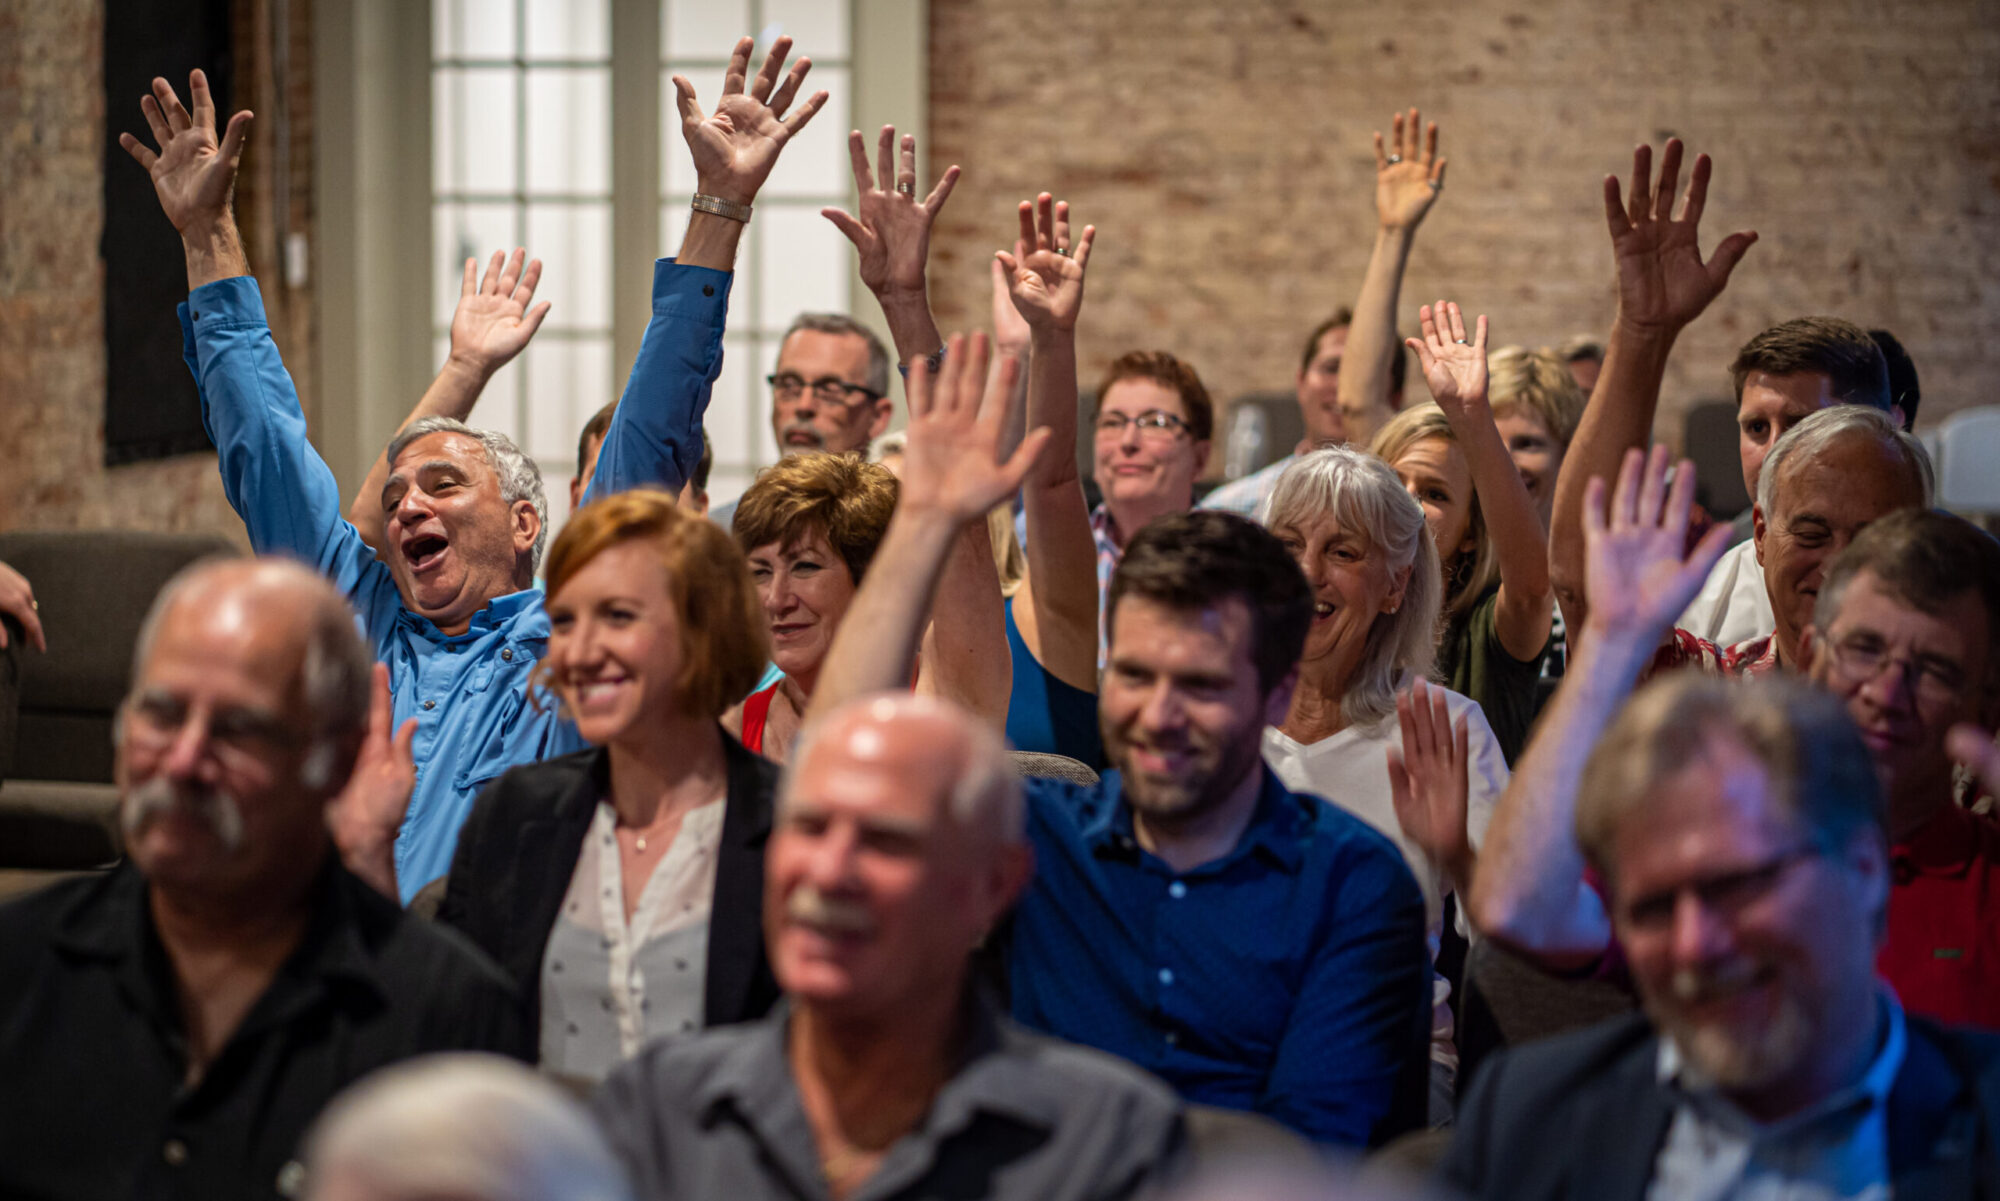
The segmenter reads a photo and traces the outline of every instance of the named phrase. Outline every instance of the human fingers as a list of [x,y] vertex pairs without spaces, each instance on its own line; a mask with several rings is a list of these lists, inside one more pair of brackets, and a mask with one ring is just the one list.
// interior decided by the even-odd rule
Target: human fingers
[[955,165],[948,167],[932,190],[925,199],[923,206],[930,215],[935,216],[941,209],[951,194],[961,174],[961,168]]
[[697,125],[704,119],[703,111],[697,101],[693,87],[687,79],[677,74],[670,78],[675,90],[677,110],[685,130],[688,126]]
[[1659,527],[1666,493],[1666,477],[1670,461],[1669,449],[1663,442],[1650,448],[1640,489],[1637,513],[1637,519],[1642,528],[1653,529]]
[[743,93],[748,75],[749,58],[754,46],[754,40],[746,36],[739,39],[733,49],[726,70],[722,96]]
[[1631,184],[1627,205],[1627,216],[1635,225],[1647,219],[1651,204],[1651,146],[1641,143],[1634,151]]
[[1644,472],[1645,458],[1644,452],[1638,448],[1629,448],[1622,461],[1610,508],[1610,525],[1617,529],[1632,529],[1637,523],[1637,508],[1641,479]]
[[[822,90],[813,94],[788,117],[782,122],[787,138],[796,135],[805,128],[812,118],[825,104],[829,95],[826,91]],[[809,60],[802,60],[801,66],[809,66]]]
[[1477,317],[1473,343],[1475,349],[1483,356],[1488,345],[1489,321],[1486,315],[1482,314]]
[[1052,195],[1047,192],[1040,192],[1036,200],[1036,243],[1039,250],[1060,250],[1056,237]]
[[211,92],[204,71],[197,67],[190,74],[190,99],[193,126],[212,131],[215,126],[215,109]]
[[1632,226],[1622,199],[1619,181],[1615,175],[1605,175],[1602,189],[1608,227],[1613,238],[1618,239],[1630,232]]
[[1584,518],[1586,542],[1593,542],[1608,531],[1605,502],[1607,489],[1605,479],[1601,476],[1592,475],[1586,482],[1583,514]]
[[1704,152],[1697,157],[1692,168],[1681,220],[1698,226],[1705,207],[1706,196],[1712,172],[1712,159]]
[[1086,225],[1071,255],[1079,269],[1087,270],[1087,264],[1094,241],[1095,231],[1094,225]]
[[802,87],[811,66],[811,59],[803,56],[786,75],[778,90],[770,99],[767,106],[773,116],[782,118]]
[[1652,203],[1652,214],[1655,221],[1671,221],[1675,204],[1684,145],[1679,138],[1670,138],[1664,148],[1660,165],[1660,173]]
[[[164,151],[173,134],[155,96],[149,94],[141,98],[140,105],[144,117],[157,145]],[[165,81],[155,80],[155,87],[160,86]]]
[[1036,209],[1033,201],[1023,200],[1017,207],[1019,230],[1018,242],[1023,249],[1016,252],[1024,256],[1035,251],[1038,246],[1038,237],[1036,225]]
[[154,96],[171,130],[175,133],[186,132],[191,126],[191,120],[173,88],[165,79],[156,77],[153,83]]
[[511,296],[514,290],[524,266],[525,254],[524,248],[518,247],[503,260],[502,269],[498,279],[494,281],[494,293],[499,296]]
[[914,196],[917,178],[915,140],[914,136],[906,134],[901,139],[898,152],[896,182],[898,193],[909,196]]
[[1380,131],[1374,131],[1373,136],[1373,144],[1378,172],[1384,170],[1388,165],[1383,136]]
[[1741,231],[1731,235],[1716,247],[1706,267],[1712,283],[1719,288],[1726,284],[1732,273],[1747,251],[1759,239],[1755,231]]
[[1665,510],[1660,519],[1660,526],[1672,535],[1684,541],[1686,531],[1696,492],[1697,468],[1692,459],[1682,459],[1675,467],[1671,487],[1665,501]]
[[543,271],[543,262],[539,258],[528,261],[514,289],[510,294],[510,298],[519,304],[526,305],[533,297]]
[[1436,160],[1438,140],[1438,127],[1435,122],[1431,122],[1426,125],[1425,136],[1425,144],[1423,154],[1423,161],[1427,166]]
[[1053,215],[1054,247],[1061,252],[1067,252],[1071,247],[1071,236],[1068,201],[1057,201],[1054,206]]
[[859,250],[872,235],[857,219],[843,210],[829,207],[821,210],[821,215],[833,223]]
[[890,191],[896,182],[895,163],[895,128],[891,125],[884,125],[878,135],[876,151],[876,177],[883,191]]
[[247,110],[236,112],[231,118],[218,148],[219,156],[233,167],[240,161],[254,114]]
[[1466,332],[1461,307],[1455,302],[1447,302],[1442,305],[1445,309],[1448,316],[1451,336],[1454,343],[1465,343],[1470,341],[1465,337]]
[[1441,346],[1443,337],[1439,324],[1441,313],[1430,304],[1420,305],[1420,326],[1422,333],[1422,341],[1433,346]]
[[792,39],[787,36],[780,36],[771,44],[764,61],[748,88],[748,94],[754,99],[764,103],[769,100],[776,85],[792,44]]
[[129,133],[120,133],[119,144],[141,167],[149,172],[159,157],[133,135]]

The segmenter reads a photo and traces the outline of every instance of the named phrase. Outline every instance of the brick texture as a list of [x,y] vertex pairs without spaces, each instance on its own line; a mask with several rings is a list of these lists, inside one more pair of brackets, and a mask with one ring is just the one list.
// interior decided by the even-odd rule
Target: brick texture
[[1013,238],[1013,204],[1052,189],[1100,231],[1080,338],[1085,380],[1124,349],[1159,345],[1192,359],[1218,398],[1289,386],[1304,333],[1358,288],[1373,236],[1371,133],[1412,103],[1440,123],[1448,185],[1422,230],[1408,269],[1400,319],[1414,331],[1417,305],[1443,294],[1492,317],[1496,341],[1544,344],[1609,327],[1614,295],[1599,183],[1606,173],[1629,174],[1631,146],[1676,134],[1717,162],[1703,232],[1704,251],[1733,229],[1762,235],[1723,296],[1681,339],[1667,377],[1659,432],[1673,439],[1688,404],[1731,395],[1725,364],[1748,335],[1789,316],[1826,312],[1897,331],[1919,364],[1925,395],[1921,429],[1955,408],[1989,402],[1999,360],[1992,333],[2000,311],[2000,23],[1989,0],[1778,0],[1770,3],[1468,0],[1446,5],[1390,0],[932,0],[930,160],[966,167],[934,242],[940,326],[971,329],[987,320],[986,258]]
[[[93,0],[0,0],[0,265],[0,529],[124,528],[219,532],[242,540],[242,526],[225,501],[212,452],[111,469],[103,465],[104,358],[102,312],[104,271],[98,248],[102,224],[102,4]],[[276,120],[258,121],[236,197],[240,221],[283,354],[311,405],[312,327],[310,288],[285,289],[278,271]],[[290,229],[311,233],[311,6],[309,0],[291,0],[287,68]],[[269,117],[278,109],[268,5],[236,0],[235,15],[239,83],[237,103]],[[131,130],[145,134],[136,95],[131,98]],[[160,237],[174,237],[161,217]]]

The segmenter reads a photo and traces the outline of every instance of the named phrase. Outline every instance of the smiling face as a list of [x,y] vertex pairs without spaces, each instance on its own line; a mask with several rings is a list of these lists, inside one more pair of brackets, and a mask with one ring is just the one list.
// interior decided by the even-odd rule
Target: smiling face
[[1892,826],[1904,834],[1930,816],[1939,803],[1950,803],[1953,763],[1945,749],[1945,734],[1956,723],[1981,720],[1992,638],[1977,590],[1969,589],[1949,599],[1936,613],[1925,613],[1886,588],[1872,570],[1862,569],[1839,594],[1839,608],[1825,631],[1813,630],[1809,642],[1811,678],[1841,697],[1869,749],[1889,803]]
[[[1153,379],[1129,378],[1112,383],[1100,400],[1094,447],[1094,479],[1112,510],[1139,514],[1143,521],[1163,513],[1184,511],[1191,505],[1193,484],[1206,464],[1209,442],[1195,440],[1185,424],[1189,416],[1177,391]],[[1166,413],[1181,423],[1165,429],[1141,429],[1136,419],[1153,412]],[[1126,419],[1122,429],[1107,429],[1105,417],[1116,413]],[[1123,529],[1127,538],[1137,529]]]
[[1831,378],[1820,372],[1804,372],[1781,375],[1752,370],[1744,379],[1737,417],[1742,472],[1747,495],[1755,498],[1762,464],[1780,436],[1806,417],[1841,402],[1833,395]]
[[657,549],[647,540],[630,540],[606,548],[573,573],[546,603],[551,632],[546,659],[553,686],[585,739],[599,746],[657,731],[665,721],[685,715],[678,689],[685,669],[681,618]]
[[1362,530],[1345,530],[1333,513],[1320,513],[1308,525],[1284,524],[1272,530],[1301,568],[1312,589],[1316,605],[1301,663],[1329,661],[1342,665],[1335,674],[1344,680],[1363,659],[1369,634],[1377,621],[1399,608],[1412,570],[1408,564],[1393,570],[1382,551],[1371,543]]
[[1809,625],[1828,563],[1869,523],[1898,510],[1923,506],[1921,481],[1913,478],[1908,464],[1873,436],[1859,434],[1839,438],[1808,459],[1789,451],[1774,489],[1772,514],[1753,511],[1753,531],[1758,560],[1763,567],[1767,591],[1776,619],[1776,637],[1784,663],[1799,662],[1799,635]]
[[1457,557],[1476,548],[1476,536],[1472,529],[1473,488],[1468,464],[1458,446],[1442,438],[1425,438],[1410,445],[1392,465],[1407,491],[1421,504],[1447,576]]
[[1763,765],[1728,737],[1709,740],[1698,758],[1662,782],[1623,818],[1611,846],[1614,920],[1647,1012],[1694,1067],[1731,1093],[1782,1094],[1787,1083],[1817,1072],[1821,1057],[1844,1055],[1853,1029],[1872,1030],[1876,917],[1887,900],[1887,862],[1878,836],[1858,833],[1846,847],[1818,848],[1797,819],[1786,812]]
[[1113,612],[1109,661],[1100,686],[1100,728],[1108,760],[1121,772],[1125,797],[1136,811],[1163,825],[1196,819],[1219,808],[1260,764],[1262,727],[1283,721],[1290,704],[1290,681],[1264,695],[1253,658],[1252,613],[1237,597],[1197,611],[1183,611],[1142,596],[1125,595]]
[[1312,446],[1345,443],[1347,436],[1343,414],[1338,403],[1340,368],[1349,333],[1349,326],[1338,326],[1321,335],[1310,362],[1298,372],[1295,381],[1296,395],[1304,422],[1306,442]]
[[1535,504],[1545,530],[1550,525],[1555,482],[1565,451],[1540,414],[1528,406],[1515,404],[1495,412],[1495,425]]
[[773,397],[772,427],[782,454],[804,451],[863,452],[870,441],[886,430],[894,409],[888,397],[873,397],[850,389],[839,402],[817,398],[812,383],[832,379],[855,389],[868,385],[870,352],[867,340],[859,335],[799,328],[783,342],[773,374],[777,376],[795,376],[806,384],[795,396]]
[[496,597],[525,589],[532,581],[532,551],[541,526],[532,501],[506,502],[481,442],[464,434],[437,432],[411,441],[399,454],[381,496],[385,517],[385,557],[407,608],[432,621],[445,634],[463,633],[473,615]]
[[815,678],[855,592],[857,585],[844,560],[834,551],[823,533],[809,529],[789,545],[771,543],[753,549],[748,556],[751,573],[770,633],[772,660],[787,674],[808,682]]

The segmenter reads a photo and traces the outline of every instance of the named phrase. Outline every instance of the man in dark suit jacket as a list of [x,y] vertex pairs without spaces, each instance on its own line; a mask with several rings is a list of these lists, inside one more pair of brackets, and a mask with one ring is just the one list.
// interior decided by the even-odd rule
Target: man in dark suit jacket
[[1874,972],[1891,879],[1882,797],[1870,753],[1835,697],[1780,677],[1746,684],[1681,673],[1638,694],[1605,735],[1584,770],[1576,818],[1578,841],[1607,886],[1607,905],[1649,1019],[1632,1018],[1499,1056],[1475,1082],[1442,1174],[1477,1198],[1604,1198],[1611,1201],[1732,1195],[1747,1182],[1782,1183],[1829,1196],[1892,1195],[1943,1199],[2000,1197],[2000,1040],[1911,1018]]

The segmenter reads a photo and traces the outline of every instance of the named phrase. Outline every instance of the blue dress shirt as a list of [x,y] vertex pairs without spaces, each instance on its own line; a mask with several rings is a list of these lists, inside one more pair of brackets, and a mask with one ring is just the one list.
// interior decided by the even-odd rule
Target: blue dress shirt
[[1416,1065],[1419,1092],[1429,1014],[1430,978],[1422,894],[1396,847],[1364,822],[1315,797],[1293,793],[1261,767],[1263,781],[1256,811],[1234,852],[1184,873],[1139,847],[1115,771],[1091,788],[1038,778],[1027,781],[1028,827],[1037,859],[1036,877],[1016,912],[1008,961],[1013,1015],[1032,1027],[1119,1055],[1172,1083],[1189,1101],[1262,1113],[1318,1141],[1359,1147],[1395,1132],[1384,1125]]
[[[200,390],[205,428],[216,447],[228,501],[245,522],[256,552],[291,556],[322,572],[352,603],[377,658],[389,665],[395,727],[414,716],[416,782],[407,817],[395,845],[395,864],[404,901],[448,869],[462,821],[481,788],[508,768],[582,748],[583,742],[546,696],[538,706],[529,696],[529,675],[546,649],[549,629],[541,592],[533,588],[493,599],[459,636],[446,636],[430,621],[406,609],[391,573],[347,521],[335,477],[311,445],[295,389],[272,340],[256,282],[245,275],[196,288],[179,308],[184,354]],[[699,459],[701,420],[720,364],[730,274],[660,259],[654,272],[653,313],[630,379],[606,436],[587,500],[646,483],[676,491]]]

